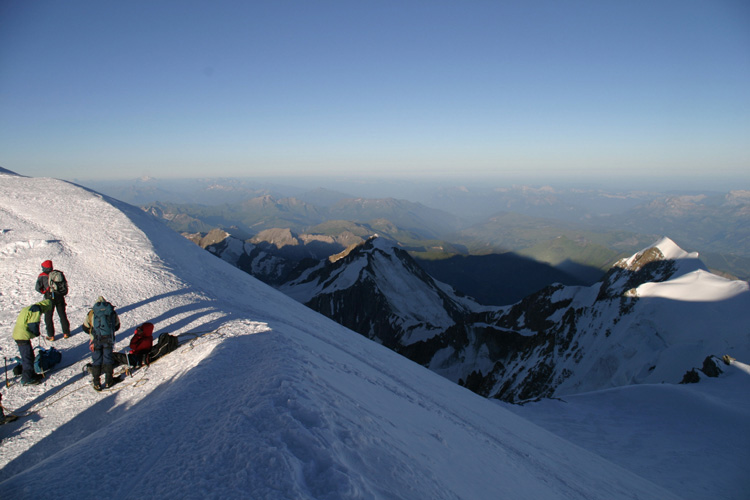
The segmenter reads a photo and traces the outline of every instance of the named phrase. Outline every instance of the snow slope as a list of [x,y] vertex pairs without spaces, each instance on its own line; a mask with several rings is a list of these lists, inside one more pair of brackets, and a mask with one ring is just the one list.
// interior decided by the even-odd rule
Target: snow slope
[[[542,401],[521,406],[503,404],[506,408],[626,468],[646,477],[687,499],[747,499],[750,495],[750,478],[747,473],[750,462],[750,380],[748,365],[734,361],[731,366],[722,366],[724,373],[718,378],[703,377],[699,384],[676,385],[666,384],[630,386]],[[703,481],[697,471],[705,471],[713,477],[711,482]]]
[[[165,331],[183,334],[191,342],[107,392],[95,393],[80,371],[89,358],[86,335],[77,327],[72,338],[55,342],[64,359],[43,385],[26,387],[16,384],[2,390],[4,407],[26,416],[0,427],[0,498],[41,498],[53,491],[55,498],[105,498],[438,499],[678,498],[649,479],[575,445],[316,314],[179,236],[139,209],[59,180],[27,178],[0,173],[0,330],[0,347],[5,357],[17,355],[10,333],[19,309],[40,299],[33,286],[43,260],[50,258],[69,278],[68,316],[78,326],[94,299],[101,294],[116,305],[124,327],[117,337],[119,349],[126,346],[134,327],[147,319],[156,325],[155,335]],[[711,474],[693,471],[710,487]]]

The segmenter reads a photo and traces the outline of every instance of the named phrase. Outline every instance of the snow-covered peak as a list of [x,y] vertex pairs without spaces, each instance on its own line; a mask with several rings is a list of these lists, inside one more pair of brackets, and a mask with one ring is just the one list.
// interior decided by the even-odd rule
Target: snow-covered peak
[[332,318],[354,330],[395,350],[428,340],[457,323],[465,312],[478,305],[469,299],[457,297],[451,287],[435,281],[421,269],[407,253],[390,240],[374,235],[363,242],[305,271],[298,277],[281,286],[280,290],[302,303]]
[[681,248],[672,240],[665,235],[651,246],[657,248],[661,251],[664,259],[671,260],[690,258],[698,258],[698,253],[696,252],[689,253]]
[[[678,261],[689,260],[696,261],[699,257],[698,252],[687,252],[681,248],[672,240],[666,236],[661,238],[647,248],[645,248],[626,259],[619,261],[615,266],[635,271],[653,262],[660,261]],[[690,264],[694,267],[697,263],[693,262]]]
[[707,268],[699,258],[697,252],[688,253],[667,237],[662,237],[652,245],[626,258],[621,259],[615,263],[604,278],[599,294],[599,298],[614,298],[626,295],[634,296],[637,288],[646,283],[657,283],[680,277],[698,270],[708,272]]
[[387,238],[382,237],[377,234],[375,234],[369,238],[367,242],[370,248],[380,250],[389,253],[393,253],[395,248],[397,248],[397,243],[394,241]]

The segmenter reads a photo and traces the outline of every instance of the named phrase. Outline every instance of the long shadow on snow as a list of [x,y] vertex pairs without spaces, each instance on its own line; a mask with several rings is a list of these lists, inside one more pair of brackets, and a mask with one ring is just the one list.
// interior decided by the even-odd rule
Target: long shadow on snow
[[[243,421],[258,411],[264,412],[278,400],[285,400],[289,396],[279,393],[279,379],[264,373],[270,358],[277,358],[272,364],[282,366],[285,359],[270,330],[224,340],[197,365],[185,373],[164,380],[133,406],[117,401],[116,394],[141,380],[148,380],[148,370],[143,376],[126,379],[113,393],[102,393],[103,398],[58,428],[7,464],[0,472],[0,496],[29,495],[35,487],[39,490],[48,488],[49,483],[35,480],[40,472],[50,481],[60,480],[64,476],[74,476],[76,484],[91,482],[91,488],[104,489],[110,498],[137,497],[138,488],[147,488],[151,497],[159,496],[148,485],[158,485],[159,468],[174,466],[173,459],[184,455],[178,448],[186,445],[194,451],[201,448],[194,441],[209,445],[214,437],[209,431],[217,426],[216,390],[227,392],[227,399],[236,414],[238,406],[236,387],[204,383],[208,379],[215,380],[227,375],[220,370],[235,370],[238,360],[244,360],[243,368],[249,372],[241,380],[247,388],[243,397],[253,399],[240,407],[240,415],[233,415],[228,425],[239,426],[233,432],[256,432],[256,425],[247,426],[253,421]],[[99,474],[86,464],[118,456],[119,463],[127,463],[126,467],[119,467],[114,463]],[[215,329],[229,320],[225,319],[204,324],[207,329]],[[165,358],[190,354],[181,348],[168,354]],[[258,365],[248,359],[249,352],[266,361]],[[195,437],[186,440],[180,438],[189,432]],[[66,386],[80,380],[78,376],[67,382]],[[168,452],[168,462],[159,459]],[[271,425],[272,432],[276,434],[279,430]],[[84,390],[93,390],[84,382]]]
[[[51,434],[40,441],[10,462],[0,471],[0,481],[5,481],[16,474],[29,470],[46,476],[46,467],[40,469],[42,463],[55,460],[54,454],[68,447],[87,439],[95,439],[94,435],[121,416],[125,412],[124,405],[116,407],[115,393],[111,393],[75,417],[67,423],[54,430]],[[95,446],[105,446],[109,440],[100,438]],[[84,386],[78,389],[94,391],[86,381]],[[30,418],[36,421],[41,420],[37,414],[33,414]],[[71,381],[79,380],[81,376],[75,376]],[[82,464],[68,464],[78,468]],[[81,456],[85,456],[85,450],[80,451]],[[3,486],[0,482],[0,494],[3,490]],[[84,470],[79,471],[71,471],[71,475]]]
[[[63,398],[75,391],[88,388],[88,380],[83,381],[85,385],[64,393],[65,389],[82,379],[87,379],[81,371],[59,384],[53,386],[50,382],[60,377],[60,370],[71,367],[76,364],[89,362],[91,358],[87,342],[67,349],[59,349],[63,355],[62,364],[49,372],[47,383],[49,387],[46,391],[22,406],[15,409],[14,413],[34,412],[15,423],[7,424],[0,429],[0,438],[4,439],[18,434],[22,422],[26,420],[38,421],[41,417],[36,411],[47,407],[33,408],[44,403],[51,405],[55,403],[55,398],[50,403],[46,399],[58,397]],[[224,324],[240,318],[236,313],[229,313],[199,325],[196,333],[204,333],[214,331]],[[202,310],[171,325],[170,332],[174,332],[183,326],[191,323],[202,316],[218,310],[210,306],[209,311]],[[166,321],[185,310],[193,310],[195,305],[187,305],[182,307],[169,310],[152,321]],[[124,328],[117,335],[117,341],[132,335],[133,328]],[[17,459],[5,466],[0,473],[0,480],[11,465]],[[78,328],[72,330],[71,334],[84,334],[79,326]],[[154,338],[164,332],[154,332]],[[147,303],[148,299],[141,303]]]
[[[61,394],[64,389],[83,378],[82,372],[70,378],[61,384],[54,386],[50,384],[44,386],[48,389],[43,393],[39,395],[33,400],[18,408],[12,413],[24,413],[36,405],[45,401],[54,396],[64,397],[70,393]],[[17,434],[20,430],[21,421],[20,423],[12,424],[5,424],[3,428],[0,428],[0,439],[4,440]],[[36,413],[31,413],[28,417],[24,417],[23,420],[30,420],[33,422],[39,421],[41,417]],[[7,429],[8,434],[4,434]]]
[[125,306],[120,307],[116,307],[116,311],[117,311],[119,315],[132,311],[144,305],[166,298],[175,296],[188,294],[191,290],[187,288],[182,288],[167,292],[147,298],[135,303]]
[[[177,332],[181,329],[202,317],[207,316],[213,313],[222,313],[224,311],[208,304],[202,309],[196,309],[196,304],[186,304],[186,305],[171,309],[158,316],[148,320],[155,324],[167,321],[170,318],[176,316],[185,312],[189,312],[193,311],[193,313],[169,325],[165,328],[161,329],[161,332],[154,332],[153,337],[157,338],[159,334],[166,331],[171,332]],[[205,323],[199,327],[202,332],[207,328]],[[221,323],[227,321],[222,319]],[[211,324],[217,321],[212,321]]]
[[[203,316],[217,312],[223,312],[211,306],[196,310],[195,304],[186,304],[186,305],[171,309],[164,313],[148,320],[155,324],[166,322],[171,318],[184,312],[196,311],[192,314],[154,332],[153,335],[156,339],[162,332],[175,333]],[[63,355],[62,365],[57,367],[52,373],[86,360],[90,360],[89,343],[84,343],[74,347],[64,348],[55,346]],[[116,309],[121,319],[124,313],[151,302],[173,295],[177,295],[185,292],[177,291],[158,295],[131,305]],[[129,325],[123,323],[120,330],[115,334],[115,342],[118,343],[132,336],[135,328],[141,323]],[[217,321],[209,322],[200,326],[200,331],[205,332],[209,324],[221,323],[232,320],[234,315],[228,315]],[[71,330],[71,337],[80,334],[88,335],[83,332],[82,327],[79,326]]]

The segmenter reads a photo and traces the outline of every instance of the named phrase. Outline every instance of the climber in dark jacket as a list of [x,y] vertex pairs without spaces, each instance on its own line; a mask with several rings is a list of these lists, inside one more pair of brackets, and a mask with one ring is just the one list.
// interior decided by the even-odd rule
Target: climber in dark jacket
[[56,292],[50,288],[49,279],[49,273],[53,271],[53,264],[51,260],[46,260],[41,264],[42,270],[37,279],[35,287],[36,291],[43,294],[45,298],[50,300],[52,304],[52,308],[46,312],[44,317],[47,335],[46,339],[50,341],[54,341],[55,329],[53,316],[56,309],[57,311],[64,338],[70,338],[70,327],[66,312],[66,303],[64,294]]

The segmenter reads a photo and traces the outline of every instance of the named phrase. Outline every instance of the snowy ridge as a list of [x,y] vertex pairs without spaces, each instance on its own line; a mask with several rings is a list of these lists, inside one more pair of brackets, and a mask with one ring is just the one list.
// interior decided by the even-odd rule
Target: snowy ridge
[[[19,309],[39,299],[32,287],[41,261],[50,257],[72,283],[67,312],[73,326],[79,324],[95,297],[102,294],[117,306],[123,326],[117,337],[119,349],[126,346],[134,327],[147,319],[156,325],[155,335],[163,331],[194,334],[193,341],[126,381],[114,392],[95,393],[80,372],[88,360],[87,337],[75,328],[73,338],[55,343],[64,360],[42,386],[3,388],[3,406],[28,416],[0,427],[0,497],[5,498],[40,498],[54,484],[56,498],[86,498],[94,491],[106,491],[109,498],[360,498],[365,499],[550,498],[678,498],[662,487],[550,433],[313,312],[183,239],[138,209],[61,181],[0,175],[0,247],[5,249],[0,260],[0,325],[9,333]],[[0,337],[3,355],[16,355],[10,334]],[[93,473],[91,464],[109,464]]]
[[661,252],[663,259],[668,260],[697,259],[699,256],[697,252],[687,252],[681,248],[673,241],[667,237],[662,237],[652,245],[631,256],[628,260],[628,264],[631,264],[647,251],[652,248],[656,248]]

